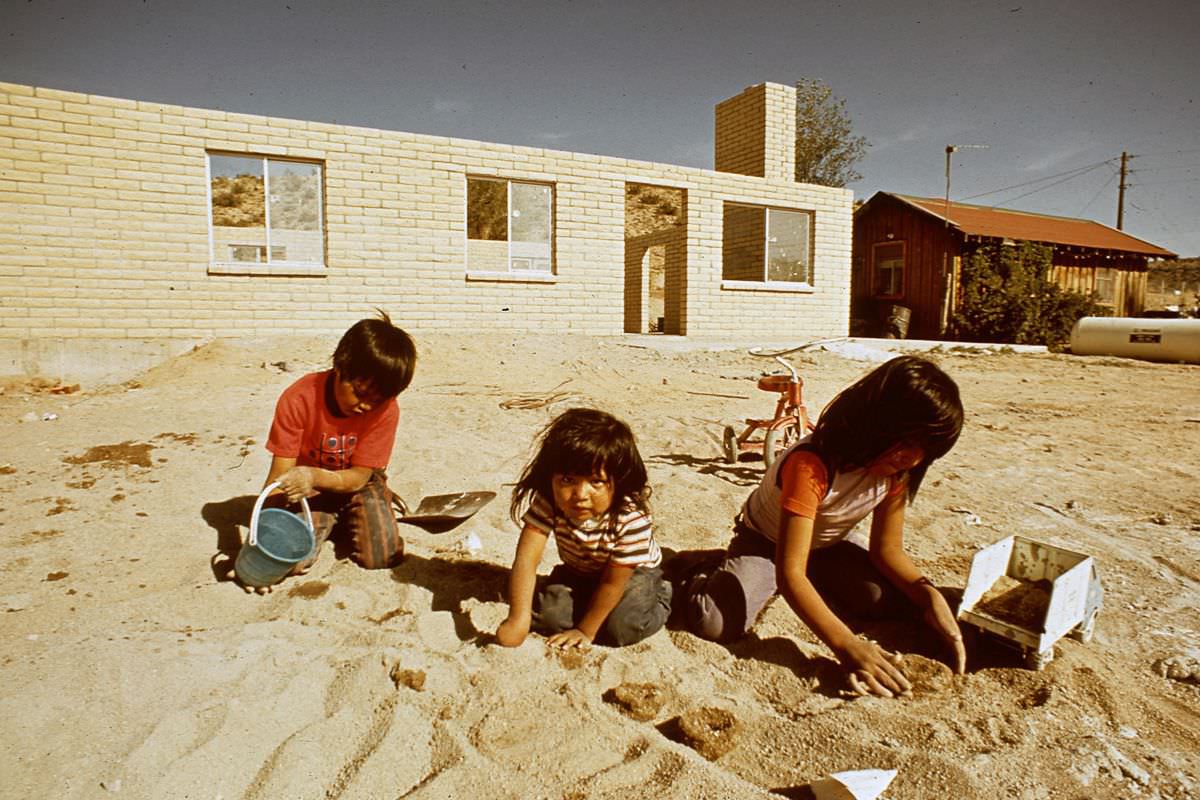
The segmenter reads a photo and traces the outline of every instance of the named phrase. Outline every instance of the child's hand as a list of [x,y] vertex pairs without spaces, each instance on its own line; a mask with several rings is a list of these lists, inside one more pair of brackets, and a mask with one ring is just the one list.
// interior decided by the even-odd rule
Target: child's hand
[[907,696],[911,693],[911,685],[898,667],[902,657],[884,650],[876,643],[862,637],[855,637],[839,656],[843,664],[849,671],[849,682],[854,693],[863,696],[874,694],[882,697]]
[[287,496],[289,503],[299,502],[301,498],[311,497],[316,493],[313,484],[313,477],[311,471],[305,467],[293,467],[278,478],[280,488]]
[[496,636],[497,643],[506,647],[515,647],[521,644],[528,634],[530,626],[529,620],[515,620],[511,618],[506,618],[497,629]]
[[954,652],[954,666],[956,674],[964,674],[966,665],[966,651],[962,634],[954,615],[943,595],[935,590],[930,596],[929,604],[924,615],[925,621],[944,639]]
[[551,646],[562,649],[575,648],[585,648],[592,644],[592,638],[583,632],[575,628],[573,628],[553,635],[549,637],[548,642]]

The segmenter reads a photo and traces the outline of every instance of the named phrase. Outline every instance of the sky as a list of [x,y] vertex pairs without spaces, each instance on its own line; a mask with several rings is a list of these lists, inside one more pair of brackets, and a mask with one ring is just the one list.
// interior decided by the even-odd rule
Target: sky
[[850,187],[860,200],[885,191],[941,198],[946,192],[946,146],[970,145],[952,154],[950,199],[1116,224],[1120,154],[1129,153],[1124,231],[1185,256],[1200,256],[1200,5],[1196,0],[949,0],[945,2],[666,1],[524,2],[300,0],[0,0],[0,81],[149,101],[598,154],[712,169],[715,103],[763,81],[823,80],[842,101],[855,130],[871,144]]

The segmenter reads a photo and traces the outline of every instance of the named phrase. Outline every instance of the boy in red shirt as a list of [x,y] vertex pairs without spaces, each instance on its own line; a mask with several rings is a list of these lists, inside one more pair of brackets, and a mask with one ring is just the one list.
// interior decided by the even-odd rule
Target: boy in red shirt
[[334,353],[330,370],[305,375],[286,389],[279,398],[266,447],[274,455],[265,485],[279,481],[280,487],[266,505],[294,504],[307,497],[312,511],[316,547],[312,559],[297,566],[296,574],[306,572],[331,534],[348,539],[352,559],[367,569],[390,568],[402,560],[404,549],[385,476],[395,437],[399,414],[396,398],[410,383],[416,365],[416,351],[412,339],[381,311],[379,318],[360,320],[343,335]]

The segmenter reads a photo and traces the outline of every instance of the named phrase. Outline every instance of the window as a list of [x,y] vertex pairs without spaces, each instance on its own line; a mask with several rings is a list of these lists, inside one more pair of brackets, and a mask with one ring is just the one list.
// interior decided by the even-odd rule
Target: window
[[325,248],[322,217],[322,167],[318,164],[255,156],[209,154],[210,228],[211,254],[214,272],[311,273],[314,268],[323,269]]
[[723,259],[722,276],[726,281],[811,285],[812,213],[806,212],[728,203],[724,203],[722,255]]
[[[229,261],[264,263],[268,262],[267,245],[253,245],[229,244]],[[270,259],[274,261],[281,261],[286,260],[286,247],[272,246]]]
[[905,278],[905,247],[903,242],[876,243],[873,248],[873,281],[872,288],[874,296],[882,298],[898,298],[904,296]]
[[1095,268],[1095,292],[1098,297],[1101,304],[1113,305],[1115,301],[1115,270],[1111,268]]
[[550,185],[512,180],[485,178],[467,178],[467,266],[470,271],[487,272],[552,273],[552,209],[553,191]]

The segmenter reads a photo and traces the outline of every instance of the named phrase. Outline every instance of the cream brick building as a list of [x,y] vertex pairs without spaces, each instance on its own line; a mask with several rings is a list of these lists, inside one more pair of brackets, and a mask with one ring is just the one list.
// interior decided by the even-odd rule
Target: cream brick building
[[[185,346],[215,337],[300,333],[338,333],[379,306],[412,331],[505,329],[613,334],[645,332],[658,325],[649,310],[646,251],[653,246],[665,251],[658,317],[666,334],[780,341],[846,334],[850,285],[851,191],[794,183],[794,88],[770,83],[754,86],[716,106],[715,170],[331,124],[223,112],[0,83],[0,368],[7,373],[81,373],[97,356]],[[625,200],[631,183],[678,189],[682,200],[678,225],[649,237],[626,237]]]

